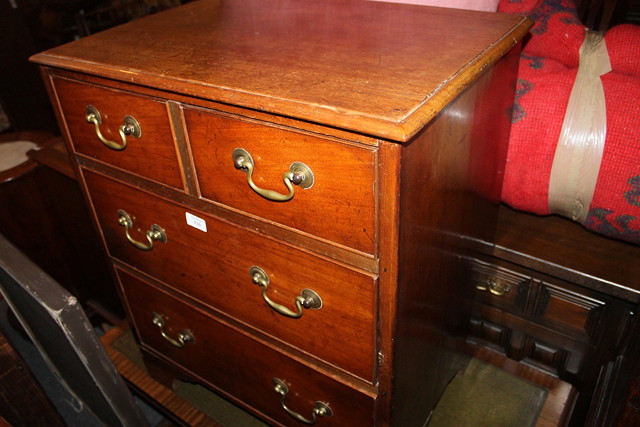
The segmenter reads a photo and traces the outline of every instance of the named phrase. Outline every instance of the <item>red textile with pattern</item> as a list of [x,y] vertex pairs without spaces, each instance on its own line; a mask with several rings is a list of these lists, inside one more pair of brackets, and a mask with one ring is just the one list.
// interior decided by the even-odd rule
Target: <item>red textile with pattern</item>
[[[573,2],[569,0],[502,0],[498,11],[527,15],[536,21],[521,57],[519,75],[502,197],[502,201],[517,209],[544,215],[548,214],[548,186],[554,154],[569,98],[577,72],[580,46],[584,37],[584,29],[577,18]],[[620,25],[610,30],[605,37],[613,70],[602,77],[607,109],[607,132],[602,162],[593,198],[585,226],[599,233],[640,244],[640,26]]]

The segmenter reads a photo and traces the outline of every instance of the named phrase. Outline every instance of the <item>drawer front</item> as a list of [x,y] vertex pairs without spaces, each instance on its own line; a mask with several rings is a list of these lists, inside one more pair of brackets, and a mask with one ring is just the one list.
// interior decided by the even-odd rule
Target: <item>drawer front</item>
[[603,326],[607,321],[608,314],[611,310],[608,303],[611,299],[597,292],[562,281],[552,283],[537,272],[517,272],[494,264],[472,259],[473,284],[476,289],[475,300],[477,306],[487,305],[517,315],[553,330],[593,344],[598,342],[602,334]]
[[[200,189],[203,197],[213,201],[343,245],[368,254],[374,254],[376,237],[375,218],[376,191],[375,168],[375,151],[324,139],[305,134],[217,115],[197,110],[184,111]],[[260,195],[249,186],[247,169],[235,167],[232,155],[237,148],[245,150],[253,160],[253,172],[251,178],[256,188],[271,190],[283,195],[290,195],[282,177],[296,161],[307,165],[313,174],[313,184],[307,189],[293,184],[293,197],[287,201],[272,201]]]
[[[356,375],[371,382],[374,376],[375,336],[375,298],[376,278],[312,255],[258,234],[195,212],[188,212],[181,206],[165,201],[87,170],[85,177],[110,255],[186,294],[197,300]],[[165,230],[166,242],[154,241],[152,250],[141,250],[128,241],[125,227],[119,223],[118,210],[124,210],[131,219],[130,237],[147,246],[146,232],[155,224]],[[296,299],[306,289],[314,291],[323,302],[320,308],[297,309]],[[265,289],[263,277],[254,284],[251,267],[259,267],[270,281]],[[186,214],[196,215],[199,229],[187,224]],[[280,313],[286,310],[302,315],[296,319]],[[267,304],[269,299],[276,309]]]
[[556,329],[576,334],[589,341],[598,339],[606,313],[607,305],[602,295],[589,292],[585,289],[578,291],[571,288],[567,285],[560,286],[544,282],[540,286],[533,311],[536,321]]
[[473,284],[476,290],[476,298],[492,306],[514,313],[524,313],[527,308],[528,300],[531,289],[532,282],[531,278],[508,269],[474,259],[472,262],[472,278]]
[[[166,106],[162,101],[107,88],[73,81],[61,78],[53,78],[53,84],[60,103],[63,116],[75,151],[89,157],[155,181],[180,189],[184,187],[182,177]],[[130,135],[121,135],[120,130],[127,116],[133,117],[139,126],[139,137],[134,136],[136,132]],[[87,122],[87,108],[90,104],[97,110],[101,123],[98,127],[93,123]],[[109,148],[108,143],[115,144],[115,148]],[[132,124],[131,119],[127,119],[127,124]],[[120,149],[125,142],[125,149]]]
[[[222,323],[202,312],[187,305],[156,288],[120,270],[118,274],[135,325],[143,345],[196,375],[203,381],[243,402],[276,421],[288,425],[302,425],[285,412],[281,405],[281,400],[291,410],[312,422],[313,418],[312,412],[317,402],[327,403],[332,412],[332,416],[318,417],[317,425],[373,425],[374,397],[361,392],[332,379]],[[289,392],[283,397],[275,392],[273,379],[283,380]],[[178,339],[182,331],[188,331],[195,340],[190,342]],[[162,330],[154,320],[154,316],[163,320]],[[163,338],[163,332],[169,339]]]

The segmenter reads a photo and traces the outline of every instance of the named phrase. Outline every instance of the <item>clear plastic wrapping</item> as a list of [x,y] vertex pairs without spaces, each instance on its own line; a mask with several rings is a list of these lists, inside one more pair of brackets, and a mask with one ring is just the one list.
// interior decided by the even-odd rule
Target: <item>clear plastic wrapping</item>
[[580,61],[578,71],[569,100],[554,157],[550,177],[548,202],[550,212],[568,217],[577,221],[584,222],[587,216],[596,185],[606,138],[606,111],[605,96],[600,76],[612,70],[603,34],[587,30],[580,51]]

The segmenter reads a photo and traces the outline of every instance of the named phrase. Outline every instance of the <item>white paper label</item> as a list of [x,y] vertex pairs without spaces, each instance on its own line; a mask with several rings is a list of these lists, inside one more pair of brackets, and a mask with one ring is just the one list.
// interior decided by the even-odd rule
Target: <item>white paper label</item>
[[191,226],[204,232],[207,232],[207,226],[205,220],[194,215],[188,212],[185,213],[186,217],[186,220],[187,224]]

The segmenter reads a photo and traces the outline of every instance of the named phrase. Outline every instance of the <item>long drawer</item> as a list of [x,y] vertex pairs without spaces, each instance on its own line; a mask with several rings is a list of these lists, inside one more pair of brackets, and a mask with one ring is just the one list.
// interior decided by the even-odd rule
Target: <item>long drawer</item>
[[155,181],[180,189],[184,187],[182,175],[167,111],[166,101],[86,83],[78,82],[58,77],[53,79],[53,84],[60,103],[63,116],[72,144],[78,153]]
[[[245,229],[197,212],[192,212],[177,204],[156,197],[90,171],[84,171],[89,193],[111,256],[195,299],[370,382],[375,378],[375,323],[376,277],[335,263]],[[157,229],[163,229],[167,241],[147,239]],[[312,291],[319,303],[306,308],[304,300]]]
[[[279,423],[287,425],[302,425],[292,417],[297,415],[311,421],[317,416],[317,425],[374,425],[372,417],[375,400],[374,396],[341,383],[220,322],[208,315],[176,299],[159,289],[118,269],[118,276],[136,328],[143,346],[192,373],[210,385],[230,395]],[[314,415],[315,407],[324,409],[324,416]]]
[[[376,149],[361,147],[269,125],[236,119],[207,111],[186,108],[184,114],[199,185],[203,197],[213,201],[355,249],[368,254],[375,254],[376,234],[375,219],[377,194],[375,173]],[[302,181],[288,189],[284,182],[292,182],[283,175],[294,171]],[[253,163],[250,174],[247,162]],[[272,200],[290,196],[288,200]],[[249,177],[255,188],[250,187]]]

